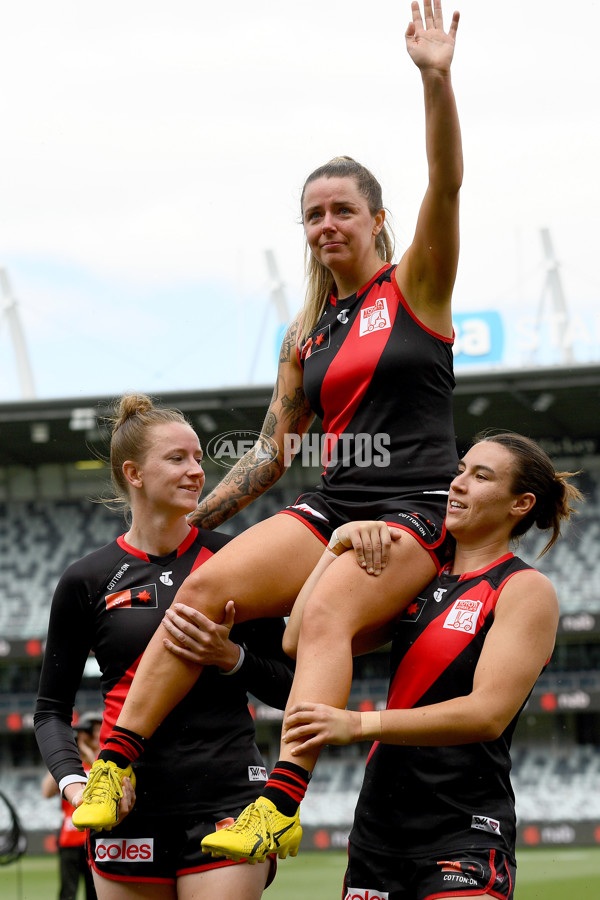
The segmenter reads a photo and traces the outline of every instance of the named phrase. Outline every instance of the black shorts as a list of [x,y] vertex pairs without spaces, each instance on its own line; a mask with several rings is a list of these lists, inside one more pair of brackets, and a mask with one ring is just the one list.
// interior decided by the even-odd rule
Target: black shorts
[[448,491],[439,491],[408,493],[391,498],[353,502],[327,495],[318,490],[300,495],[294,504],[287,507],[279,512],[294,516],[305,524],[326,545],[334,530],[347,522],[362,520],[380,520],[411,533],[430,555],[439,572],[454,554],[454,539],[446,532],[445,522]]
[[499,849],[472,849],[450,852],[446,855],[437,855],[419,859],[397,858],[356,849],[351,846],[348,865],[344,882],[344,900],[425,900],[429,898],[462,897],[473,894],[479,894],[503,900],[513,900],[517,865]]
[[[181,814],[147,815],[134,807],[131,813],[117,826],[110,831],[89,831],[87,845],[88,859],[93,870],[107,879],[123,882],[136,882],[174,884],[178,876],[241,864],[225,858],[217,858],[202,852],[201,843],[204,837],[219,828],[232,824],[244,807],[233,809],[230,817],[218,819],[218,815],[210,819],[205,812],[201,815]],[[275,878],[277,857],[269,857],[268,862],[270,868],[266,887]]]

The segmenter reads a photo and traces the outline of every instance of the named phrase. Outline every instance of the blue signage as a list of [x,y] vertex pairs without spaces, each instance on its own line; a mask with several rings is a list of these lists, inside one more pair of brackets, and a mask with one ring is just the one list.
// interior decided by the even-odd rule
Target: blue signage
[[494,311],[458,313],[453,314],[453,323],[455,332],[454,355],[455,366],[469,364],[486,364],[502,362],[504,350],[504,330],[502,320],[499,313]]

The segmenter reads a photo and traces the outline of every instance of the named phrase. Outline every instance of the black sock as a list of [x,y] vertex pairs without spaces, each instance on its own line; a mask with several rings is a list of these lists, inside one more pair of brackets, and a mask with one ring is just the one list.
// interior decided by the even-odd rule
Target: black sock
[[290,817],[295,815],[300,803],[304,797],[312,774],[296,764],[278,760],[261,795],[269,799],[282,814]]
[[117,725],[115,725],[104,746],[103,750],[99,753],[98,758],[104,761],[112,761],[120,768],[125,768],[141,756],[143,752],[146,739],[134,732]]

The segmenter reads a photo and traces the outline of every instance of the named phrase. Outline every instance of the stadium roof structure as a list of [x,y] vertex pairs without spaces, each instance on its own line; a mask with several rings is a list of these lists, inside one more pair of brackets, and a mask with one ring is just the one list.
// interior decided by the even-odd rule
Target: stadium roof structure
[[[467,447],[475,434],[488,427],[516,430],[547,442],[547,449],[559,456],[597,455],[600,444],[600,365],[571,365],[567,367],[539,368],[458,373],[455,394],[455,423],[459,450]],[[22,466],[37,467],[46,464],[66,464],[105,458],[108,448],[107,418],[115,398],[106,396],[86,396],[42,400],[36,399],[0,403],[0,467]],[[230,431],[258,432],[272,394],[272,386],[251,386],[168,392],[155,397],[156,403],[181,409],[197,428],[204,444],[212,437]]]

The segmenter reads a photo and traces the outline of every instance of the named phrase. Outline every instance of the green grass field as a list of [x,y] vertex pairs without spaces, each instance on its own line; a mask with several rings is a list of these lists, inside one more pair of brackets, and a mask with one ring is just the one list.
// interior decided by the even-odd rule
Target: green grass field
[[[515,900],[598,900],[600,896],[600,848],[552,849],[521,851],[519,855],[519,870]],[[339,900],[346,855],[342,852],[307,853],[302,853],[296,858],[280,862],[277,880],[265,895],[266,900],[305,900],[309,896],[314,900]],[[55,900],[58,894],[57,865],[55,858],[26,856],[19,862],[0,868],[0,900]],[[83,900],[83,893],[80,889],[79,899]]]

